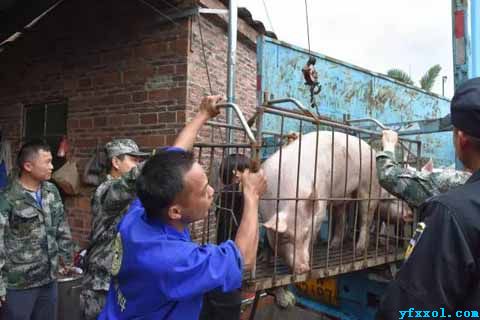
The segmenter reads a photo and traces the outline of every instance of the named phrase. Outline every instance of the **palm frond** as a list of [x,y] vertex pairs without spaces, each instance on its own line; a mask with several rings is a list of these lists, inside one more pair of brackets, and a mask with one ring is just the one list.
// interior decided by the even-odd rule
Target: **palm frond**
[[429,92],[430,92],[433,87],[438,76],[441,70],[441,66],[437,64],[437,65],[432,66],[423,76],[420,81],[420,84],[421,88]]
[[394,79],[407,84],[413,85],[414,83],[408,74],[402,70],[398,69],[391,69],[387,71],[387,76],[388,76]]

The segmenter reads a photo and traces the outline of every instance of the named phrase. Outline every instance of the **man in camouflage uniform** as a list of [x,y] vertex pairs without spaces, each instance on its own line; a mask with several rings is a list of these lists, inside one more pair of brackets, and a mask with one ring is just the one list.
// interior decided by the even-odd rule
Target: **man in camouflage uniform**
[[[91,243],[87,257],[87,269],[80,298],[80,303],[86,320],[96,319],[105,303],[110,284],[112,263],[114,254],[113,243],[117,232],[116,227],[131,203],[136,198],[135,189],[135,182],[141,171],[144,163],[139,163],[139,157],[146,154],[139,153],[138,146],[131,139],[118,139],[106,144],[108,162],[111,166],[110,174],[106,181],[97,188],[92,199],[92,209],[93,219],[91,239]],[[175,141],[174,146],[187,150],[191,150],[198,132],[205,122],[219,113],[216,104],[220,99],[218,95],[203,98],[197,116],[184,128]]]
[[137,167],[141,158],[147,156],[147,153],[140,152],[136,143],[130,139],[116,139],[106,144],[105,149],[107,156],[107,167],[108,173],[105,180],[96,190],[91,201],[93,219],[90,239],[91,243],[86,260],[86,273],[84,279],[84,288],[81,293],[80,300],[85,319],[96,319],[104,304],[110,281],[110,270],[112,258],[112,250],[109,236],[114,230],[121,217],[121,212],[126,209],[135,196],[133,189],[135,179],[141,169]]
[[376,163],[379,180],[382,187],[399,198],[405,201],[413,208],[417,208],[427,199],[433,196],[438,195],[465,183],[471,174],[465,171],[458,171],[451,169],[447,169],[429,172],[427,171],[419,171],[409,168],[405,168],[395,160],[395,148],[398,142],[398,134],[390,130],[385,130],[382,137],[383,151],[377,154]]
[[59,257],[63,258],[63,263],[70,263],[72,258],[72,250],[71,233],[64,214],[64,208],[58,190],[49,180],[53,171],[52,158],[49,146],[41,141],[33,141],[23,145],[16,160],[20,171],[19,177],[11,181],[0,197],[0,295],[4,303],[6,298],[6,319],[12,320],[45,319],[56,320],[57,306],[57,274],[59,270]]

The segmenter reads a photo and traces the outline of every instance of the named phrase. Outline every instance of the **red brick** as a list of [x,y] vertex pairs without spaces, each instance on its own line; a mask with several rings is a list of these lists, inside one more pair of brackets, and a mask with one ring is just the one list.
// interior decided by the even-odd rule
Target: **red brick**
[[164,75],[176,74],[175,73],[175,65],[166,65],[162,66],[158,66],[157,70],[157,74]]
[[166,145],[173,145],[175,141],[176,137],[176,135],[167,135],[166,138]]
[[175,74],[178,75],[185,75],[187,72],[187,64],[178,64],[176,65],[175,66]]
[[189,47],[188,42],[188,38],[184,38],[180,39],[177,39],[175,42],[175,54],[180,55],[178,56],[183,56],[187,55],[187,52]]
[[144,80],[143,79],[140,72],[137,71],[139,70],[131,70],[123,72],[123,82],[128,84],[129,83],[134,83],[140,81]]
[[76,119],[68,119],[67,122],[67,129],[69,130],[78,128],[79,124],[79,121]]
[[154,101],[159,100],[167,100],[169,97],[169,93],[170,89],[158,89],[160,90],[156,90],[148,92],[149,101],[150,100]]
[[66,90],[75,90],[77,86],[76,80],[72,79],[65,79],[61,82],[63,82],[63,89]]
[[146,147],[150,145],[149,142],[149,137],[147,136],[136,136],[134,139],[134,140],[138,145],[141,149],[142,148]]
[[152,148],[153,148],[166,145],[166,139],[165,135],[155,135],[149,137],[149,143]]
[[79,110],[83,109],[84,107],[89,105],[91,103],[86,99],[73,99],[69,101],[69,105],[68,106],[69,112],[73,111],[78,109]]
[[138,66],[134,69],[133,69],[123,72],[123,81],[126,83],[132,83],[143,82],[147,79],[151,77],[155,74],[155,70],[153,66],[149,65],[145,65],[143,66]]
[[142,59],[157,59],[169,51],[168,44],[164,42],[160,42],[162,43],[152,43],[144,44],[140,46],[135,49],[135,56]]
[[96,145],[96,140],[94,139],[78,139],[74,142],[76,146],[76,147],[80,148],[85,147],[93,149]]
[[91,118],[89,119],[80,119],[79,122],[79,128],[85,129],[89,129],[93,127],[93,122]]
[[117,115],[113,115],[108,118],[108,122],[110,126],[117,126],[121,124],[123,120],[123,116]]
[[140,116],[140,120],[142,124],[152,124],[157,123],[157,114],[155,113],[150,113],[148,114],[143,114]]
[[123,116],[123,124],[131,125],[133,124],[137,124],[139,123],[139,119],[138,114],[129,114],[131,115],[127,115]]
[[179,88],[175,88],[169,89],[168,95],[169,93],[169,98],[174,99],[185,99],[186,97],[186,89],[185,87],[181,87]]
[[141,149],[146,147],[150,145],[149,141],[149,137],[147,136],[138,136],[133,139],[137,143],[140,148]]
[[99,105],[105,106],[109,105],[113,105],[115,103],[114,96],[112,95],[108,95],[92,100],[95,102]]
[[141,102],[145,101],[147,97],[147,93],[145,92],[137,92],[133,94],[133,102]]
[[177,111],[176,114],[176,122],[179,123],[185,123],[186,120],[185,111]]
[[121,83],[121,77],[119,72],[110,72],[112,73],[107,73],[101,74],[95,77],[94,80],[94,86],[113,86]]
[[92,86],[92,82],[91,79],[87,78],[85,79],[80,79],[78,82],[79,87],[82,88],[88,88]]
[[176,113],[174,112],[162,112],[158,114],[158,122],[161,123],[166,123],[175,122],[176,120]]
[[94,127],[102,127],[106,126],[107,122],[106,117],[97,117],[95,118],[94,119]]
[[116,104],[125,104],[131,102],[131,95],[129,94],[121,94],[113,96],[114,102]]

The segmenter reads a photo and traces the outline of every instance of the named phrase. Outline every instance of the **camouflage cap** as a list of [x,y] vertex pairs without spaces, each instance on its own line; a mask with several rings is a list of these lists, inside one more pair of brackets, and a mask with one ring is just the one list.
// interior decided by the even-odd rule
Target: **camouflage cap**
[[114,139],[106,144],[105,147],[106,153],[108,158],[110,159],[117,156],[124,154],[141,157],[146,157],[150,155],[149,153],[143,152],[140,151],[138,145],[131,139]]

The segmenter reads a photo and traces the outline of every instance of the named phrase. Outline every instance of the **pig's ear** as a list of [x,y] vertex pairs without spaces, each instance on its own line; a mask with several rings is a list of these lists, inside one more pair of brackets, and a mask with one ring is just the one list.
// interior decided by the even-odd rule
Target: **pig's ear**
[[422,167],[421,171],[424,172],[431,172],[429,173],[433,172],[433,160],[430,158],[428,162]]
[[278,229],[275,227],[277,227],[276,222],[276,215],[272,216],[268,221],[263,224],[263,226],[267,229],[272,230],[270,231],[275,231],[279,233],[285,233],[287,229],[286,220],[284,216],[280,213],[279,215],[278,222]]

